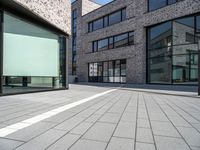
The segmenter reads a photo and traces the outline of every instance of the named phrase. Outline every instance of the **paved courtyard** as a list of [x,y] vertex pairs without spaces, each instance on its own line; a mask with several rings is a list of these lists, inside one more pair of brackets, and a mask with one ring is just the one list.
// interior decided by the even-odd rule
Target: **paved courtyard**
[[13,96],[0,97],[0,150],[10,150],[14,149],[19,150],[72,150],[200,150],[200,98],[166,95],[127,90],[116,87],[111,88],[107,87],[101,87],[82,85],[71,85],[70,90],[29,94]]

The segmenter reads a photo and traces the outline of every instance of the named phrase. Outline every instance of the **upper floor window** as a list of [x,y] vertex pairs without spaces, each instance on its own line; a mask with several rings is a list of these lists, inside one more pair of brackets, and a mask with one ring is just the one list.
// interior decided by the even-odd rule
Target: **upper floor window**
[[130,32],[129,32],[118,35],[110,37],[96,41],[93,42],[93,52],[101,51],[105,50],[110,49],[121,47],[129,45],[133,45],[134,43],[134,32],[132,31]]
[[105,16],[93,21],[89,22],[88,25],[88,32],[91,32],[99,29],[104,28],[111,25],[124,21],[126,18],[126,8],[122,8],[124,9],[121,9],[117,11]]
[[151,11],[164,7],[168,5],[173,4],[179,1],[182,1],[180,0],[149,0],[148,10]]
[[196,32],[199,33],[200,33],[200,16],[197,16],[196,19]]

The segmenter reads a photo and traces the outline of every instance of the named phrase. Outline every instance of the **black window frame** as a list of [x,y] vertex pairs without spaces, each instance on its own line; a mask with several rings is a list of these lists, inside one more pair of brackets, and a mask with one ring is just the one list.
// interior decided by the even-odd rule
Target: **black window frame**
[[165,6],[162,6],[155,9],[150,10],[150,0],[148,0],[147,4],[148,2],[148,9],[147,7],[148,11],[149,12],[156,11],[157,10],[165,7],[171,5],[175,4],[175,3],[183,1],[184,0],[175,0],[177,1],[173,3],[169,3],[169,0],[165,0],[166,2]]
[[[92,51],[91,52],[93,53],[103,51],[112,49],[119,48],[119,47],[115,47],[115,39],[114,41],[115,37],[125,34],[127,34],[127,38],[128,36],[127,40],[127,42],[128,40],[127,45],[123,46],[119,46],[122,47],[124,47],[134,45],[134,40],[132,44],[132,42],[130,42],[130,33],[133,33],[133,38],[134,36],[134,31],[130,31],[128,32],[127,32],[116,35],[101,39],[93,41],[92,42]],[[98,42],[102,40],[106,40],[104,39],[108,39],[108,48],[104,50],[99,50],[98,47]],[[110,46],[110,39],[112,39],[112,41],[113,41],[111,46],[113,47],[111,49]]]
[[[126,20],[127,19],[127,15],[126,14],[124,19],[123,16],[123,12],[125,9],[125,15],[126,13],[126,7],[124,7],[122,8],[117,10],[111,13],[101,17],[97,19],[93,20],[89,22],[88,23],[88,33],[96,31],[100,29],[107,28],[105,27],[111,26],[115,24],[119,23]],[[117,22],[111,25],[110,24],[109,16],[115,13],[117,13],[118,12],[122,12],[119,14],[121,14],[120,18],[121,16],[120,22]],[[103,26],[102,28],[97,28],[99,29],[94,30],[94,22],[99,20],[102,19],[103,19]],[[107,25],[105,25],[105,20],[104,19],[107,18]]]

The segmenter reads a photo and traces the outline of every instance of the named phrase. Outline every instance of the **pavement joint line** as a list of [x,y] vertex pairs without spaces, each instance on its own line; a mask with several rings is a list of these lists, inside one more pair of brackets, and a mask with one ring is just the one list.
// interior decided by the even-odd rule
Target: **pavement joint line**
[[8,126],[0,129],[0,137],[5,137],[17,131],[30,126],[39,122],[46,119],[56,115],[67,110],[75,107],[82,104],[90,101],[97,98],[110,93],[115,91],[118,89],[112,89],[101,93],[97,94],[94,95],[72,103],[70,104],[65,105],[55,109],[49,111],[36,116],[25,120]]

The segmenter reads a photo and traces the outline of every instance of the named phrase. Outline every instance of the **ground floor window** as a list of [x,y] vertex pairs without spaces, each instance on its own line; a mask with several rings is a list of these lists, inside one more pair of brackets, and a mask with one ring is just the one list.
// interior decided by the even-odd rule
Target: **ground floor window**
[[148,55],[147,59],[148,71],[148,82],[151,83],[179,84],[197,84],[198,80],[198,43],[200,42],[199,29],[200,20],[198,15],[193,16],[185,17],[164,23],[148,28]]
[[1,93],[5,94],[10,93],[28,92],[44,90],[57,89],[66,87],[66,38],[63,36],[50,31],[31,22],[25,20],[8,12],[2,11],[3,24],[1,24],[1,33],[2,37],[1,46],[1,55],[2,59],[0,67],[2,71],[1,78]]
[[94,82],[117,83],[126,83],[126,60],[113,60],[111,61],[97,62],[93,63],[89,63],[89,82]]

